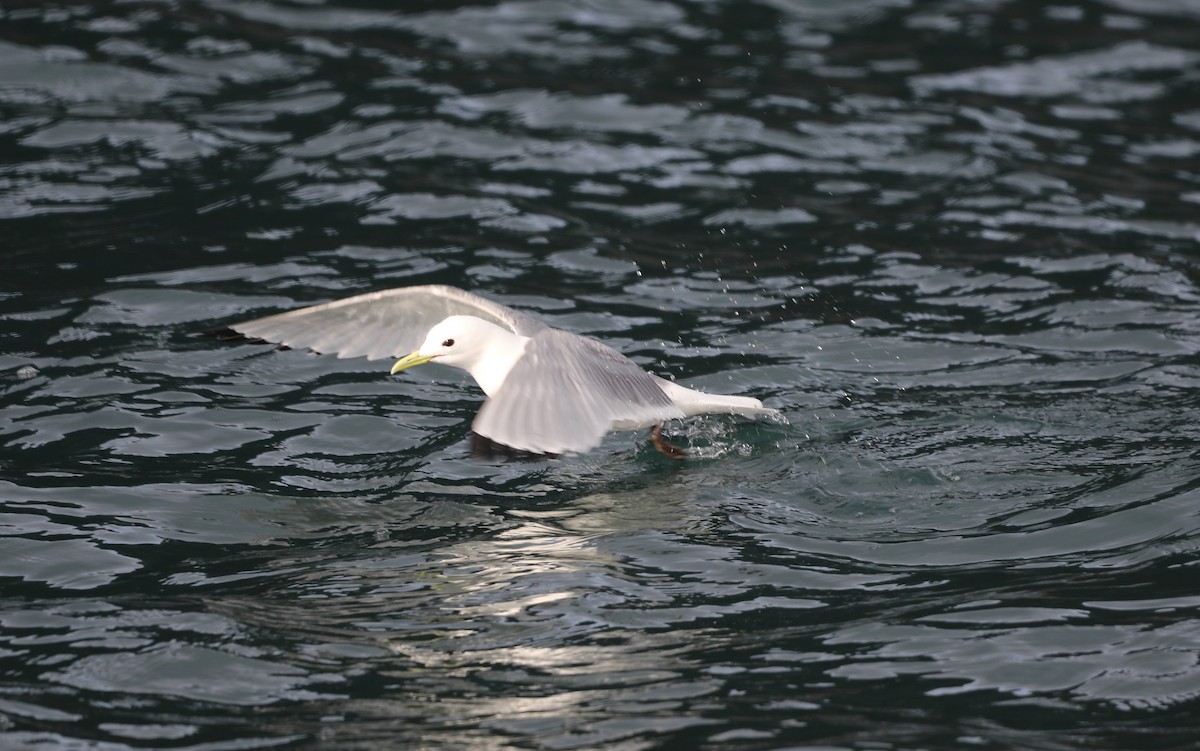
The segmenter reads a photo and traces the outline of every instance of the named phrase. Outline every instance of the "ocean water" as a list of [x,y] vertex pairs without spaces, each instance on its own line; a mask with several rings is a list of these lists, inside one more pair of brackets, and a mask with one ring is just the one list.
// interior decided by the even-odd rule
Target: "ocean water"
[[[820,0],[414,3],[329,1],[0,2],[0,749],[710,749],[1185,749],[1200,742],[1200,5],[1183,0],[1075,2]],[[615,433],[589,454],[528,463],[472,459],[467,434],[483,397],[465,375],[432,366],[389,378],[389,361],[343,359],[202,337],[210,327],[373,290],[428,282],[460,286],[613,345],[649,370],[706,390],[754,395],[784,413],[780,421],[708,416],[666,426],[689,460],[662,458],[641,433]]]

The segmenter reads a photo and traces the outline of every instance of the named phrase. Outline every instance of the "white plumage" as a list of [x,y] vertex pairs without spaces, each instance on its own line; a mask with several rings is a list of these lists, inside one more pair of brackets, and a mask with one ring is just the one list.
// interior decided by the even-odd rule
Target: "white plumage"
[[[494,443],[523,452],[542,454],[578,453],[594,448],[607,432],[659,425],[666,420],[704,413],[733,413],[748,416],[777,413],[751,397],[706,394],[649,374],[619,352],[595,340],[553,328],[525,314],[460,289],[436,284],[379,291],[232,325],[231,329],[247,337],[347,357],[364,356],[371,359],[406,355],[394,365],[393,373],[430,361],[467,370],[489,397],[473,422],[473,431]],[[663,443],[656,430],[655,446],[673,456]]]

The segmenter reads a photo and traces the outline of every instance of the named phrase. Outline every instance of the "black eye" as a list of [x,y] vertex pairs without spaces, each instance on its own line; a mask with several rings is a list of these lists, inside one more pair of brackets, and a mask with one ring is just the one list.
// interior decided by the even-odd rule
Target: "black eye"
[[450,338],[443,341],[442,346],[445,347],[453,347],[455,343],[454,339]]

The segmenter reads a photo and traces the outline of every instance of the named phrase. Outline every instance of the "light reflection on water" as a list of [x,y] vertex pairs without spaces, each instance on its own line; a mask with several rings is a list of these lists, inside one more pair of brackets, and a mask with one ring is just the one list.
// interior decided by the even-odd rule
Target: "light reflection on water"
[[[1184,746],[1196,740],[1196,499],[1197,203],[1196,14],[1185,3],[983,4],[918,7],[881,0],[844,3],[515,2],[461,7],[206,1],[188,5],[10,3],[0,8],[0,218],[6,227],[0,358],[0,745],[7,747],[663,748],[1086,747]],[[649,368],[706,389],[752,394],[785,411],[786,422],[705,418],[670,428],[695,456],[681,467],[664,462],[638,434],[614,434],[593,454],[550,462],[494,464],[468,458],[463,439],[480,397],[461,376],[439,370],[387,379],[380,364],[215,342],[195,334],[217,324],[372,289],[433,281],[469,287],[615,346]]]

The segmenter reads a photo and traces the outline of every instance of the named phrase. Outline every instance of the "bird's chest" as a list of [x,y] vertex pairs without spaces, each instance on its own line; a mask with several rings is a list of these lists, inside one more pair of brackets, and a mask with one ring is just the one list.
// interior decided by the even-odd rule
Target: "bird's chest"
[[470,372],[482,390],[490,397],[495,395],[504,383],[513,367],[525,356],[525,346],[528,340],[521,337],[513,346],[489,348]]

